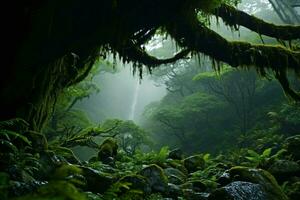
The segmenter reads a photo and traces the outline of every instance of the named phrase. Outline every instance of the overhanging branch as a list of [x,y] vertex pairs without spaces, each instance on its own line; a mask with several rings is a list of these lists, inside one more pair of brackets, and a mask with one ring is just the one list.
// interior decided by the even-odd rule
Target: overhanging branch
[[217,16],[222,18],[225,23],[231,26],[233,26],[240,25],[249,29],[257,33],[275,38],[284,40],[288,40],[299,39],[300,37],[300,26],[286,25],[276,25],[271,23],[265,22],[265,21],[248,14],[242,11],[238,10],[232,6],[224,4],[223,4],[215,10],[213,14]]

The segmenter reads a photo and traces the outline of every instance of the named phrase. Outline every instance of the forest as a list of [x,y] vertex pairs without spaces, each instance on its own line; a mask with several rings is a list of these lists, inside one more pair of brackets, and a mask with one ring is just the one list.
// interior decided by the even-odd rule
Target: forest
[[0,87],[0,200],[299,200],[300,193],[300,0],[88,0],[18,0],[3,5],[2,22],[3,35],[1,42],[3,48]]

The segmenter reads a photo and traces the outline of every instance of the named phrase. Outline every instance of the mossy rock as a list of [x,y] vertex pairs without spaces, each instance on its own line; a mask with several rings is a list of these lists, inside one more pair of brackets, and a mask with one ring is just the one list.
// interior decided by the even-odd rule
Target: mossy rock
[[191,156],[184,159],[183,162],[184,167],[190,172],[188,173],[194,172],[198,170],[200,170],[204,168],[205,166],[205,162],[202,155],[193,155],[195,156]]
[[152,190],[151,191],[151,187],[147,179],[147,178],[144,177],[140,175],[132,174],[133,175],[128,175],[123,177],[118,181],[121,183],[130,183],[129,187],[130,189],[142,191],[144,195],[150,194]]
[[151,187],[154,192],[159,192],[163,193],[167,192],[168,180],[168,179],[164,172],[162,168],[155,164],[150,164],[152,165],[147,166],[140,171],[139,174],[147,178],[148,181]]
[[298,163],[293,161],[285,160],[277,160],[272,164],[268,170],[276,179],[278,181],[282,183],[283,182],[288,180],[292,177],[296,177],[294,176],[300,177],[300,167]]
[[115,157],[116,159],[118,147],[117,140],[113,138],[106,138],[102,143],[99,148],[98,157],[99,161],[104,162],[102,163],[107,164],[114,165]]
[[288,199],[279,186],[275,178],[267,171],[260,169],[249,168],[247,167],[236,166],[236,167],[231,168],[228,172],[232,180],[236,181],[251,182],[249,183],[259,184],[263,189],[266,195],[266,200],[270,199],[271,200],[286,200]]
[[173,199],[177,199],[178,197],[183,195],[183,193],[181,189],[178,185],[170,183],[168,183],[168,187],[166,196]]
[[87,167],[79,166],[79,167],[82,171],[82,175],[85,177],[86,181],[86,186],[84,189],[95,193],[99,193],[101,194],[105,192],[116,180],[111,174],[107,173],[103,173],[97,170]]
[[178,149],[175,149],[169,152],[168,158],[176,160],[182,160],[183,158],[183,151],[181,149],[177,148]]
[[185,182],[187,178],[187,176],[179,170],[174,168],[169,168],[171,167],[164,169],[164,171],[167,177],[168,177],[169,183],[178,184],[176,185],[181,184]]
[[260,184],[256,184],[248,182],[237,181],[231,183],[224,187],[220,188],[216,190],[210,194],[208,199],[211,200],[266,200],[268,199],[264,189]]
[[284,147],[287,149],[288,153],[292,155],[293,159],[296,161],[300,160],[300,135],[297,135],[290,137],[286,139],[284,143]]

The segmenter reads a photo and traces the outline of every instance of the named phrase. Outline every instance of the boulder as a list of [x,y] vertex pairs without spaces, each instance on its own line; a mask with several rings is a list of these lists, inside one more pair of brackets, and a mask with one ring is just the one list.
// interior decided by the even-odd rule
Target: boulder
[[296,161],[300,160],[300,135],[297,135],[290,137],[286,139],[284,143],[284,147],[287,149],[288,153],[292,155],[293,159]]
[[209,195],[209,200],[268,200],[267,195],[264,189],[261,185],[248,182],[238,181],[236,181],[229,184],[224,187],[218,189]]
[[183,151],[181,149],[177,148],[178,149],[175,149],[169,152],[168,158],[176,160],[180,160],[183,159]]
[[84,189],[84,190],[89,191],[96,193],[104,193],[115,181],[115,180],[111,175],[107,173],[103,173],[97,170],[87,167],[79,166],[79,167],[82,171],[83,178],[84,176],[86,180],[86,185]]
[[147,178],[148,181],[152,190],[155,192],[159,192],[163,193],[167,192],[168,185],[168,181],[167,177],[164,172],[162,168],[157,165],[153,164],[148,166],[147,166],[140,171],[139,174]]
[[261,186],[265,195],[265,199],[268,200],[286,200],[288,199],[281,189],[276,180],[270,173],[264,170],[238,166],[230,169],[228,172],[231,178],[231,180],[236,181],[249,182],[255,184],[257,184]]
[[205,166],[205,162],[202,156],[200,155],[195,155],[184,159],[183,162],[184,167],[190,172],[188,173],[194,172],[198,170],[203,169]]
[[98,157],[99,161],[103,162],[105,164],[114,165],[116,156],[117,156],[117,152],[118,148],[117,140],[113,138],[106,138],[102,143],[99,148]]
[[135,174],[131,175],[128,175],[124,177],[122,177],[119,181],[119,182],[124,183],[130,183],[129,187],[131,188],[129,189],[139,190],[143,192],[143,194],[150,194],[151,192],[151,187],[147,179],[147,178],[144,177],[140,175],[136,175]]
[[289,180],[292,177],[296,176],[300,176],[300,167],[298,163],[293,161],[285,160],[277,160],[269,167],[268,171],[275,177],[277,181],[282,182]]
[[169,181],[169,183],[172,183],[178,185],[184,183],[187,177],[186,176],[186,175],[179,170],[174,168],[169,167],[169,168],[164,169],[164,171]]

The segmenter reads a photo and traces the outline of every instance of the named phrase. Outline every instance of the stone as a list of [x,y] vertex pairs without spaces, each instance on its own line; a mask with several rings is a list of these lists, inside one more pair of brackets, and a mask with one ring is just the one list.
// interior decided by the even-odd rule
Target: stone
[[262,169],[249,168],[247,167],[236,166],[227,171],[230,174],[231,180],[236,181],[249,182],[255,184],[259,184],[262,188],[264,192],[266,197],[265,199],[268,200],[286,200],[288,199],[281,189],[276,180],[269,172]]
[[157,165],[156,164],[152,164],[152,165],[147,166],[140,171],[139,174],[147,178],[148,181],[151,187],[154,192],[159,192],[163,193],[168,191],[167,190],[168,184],[167,186],[168,181],[167,177],[164,173],[163,169]]
[[150,194],[152,190],[150,184],[148,182],[147,178],[144,177],[140,175],[136,175],[135,174],[131,175],[128,175],[124,177],[122,177],[119,181],[119,182],[130,183],[129,187],[132,189],[139,190],[143,192],[143,194]]
[[289,154],[291,154],[294,160],[296,161],[300,160],[300,135],[296,135],[294,136],[288,137],[285,141],[283,146],[285,147]]
[[174,168],[169,167],[169,168],[164,169],[164,171],[169,181],[169,183],[172,183],[178,185],[184,183],[187,177],[186,176],[186,175],[179,170]]
[[169,152],[168,158],[176,160],[180,160],[183,159],[183,151],[181,149],[177,148],[178,149],[175,149]]
[[293,177],[294,176],[300,176],[300,167],[298,163],[293,161],[285,160],[277,160],[269,167],[268,171],[275,177],[277,181],[282,182],[289,180],[289,178]]
[[218,189],[209,195],[209,200],[267,200],[267,195],[265,191],[261,185],[248,182],[238,181],[231,183],[224,187]]
[[205,164],[205,162],[202,156],[200,155],[195,155],[184,159],[183,162],[184,167],[190,172],[188,173],[194,172],[198,170],[200,170],[204,168]]

